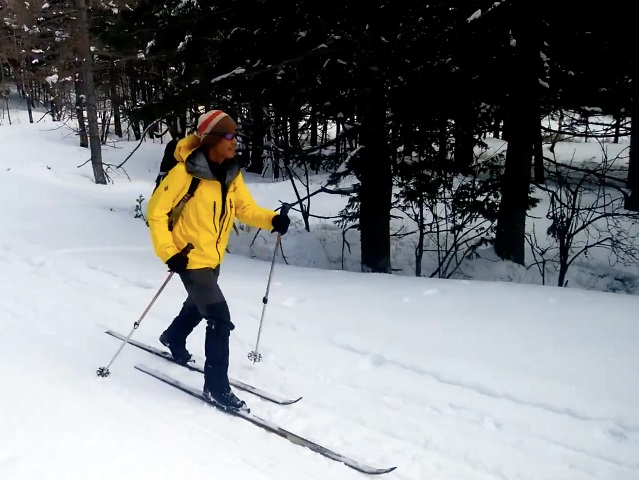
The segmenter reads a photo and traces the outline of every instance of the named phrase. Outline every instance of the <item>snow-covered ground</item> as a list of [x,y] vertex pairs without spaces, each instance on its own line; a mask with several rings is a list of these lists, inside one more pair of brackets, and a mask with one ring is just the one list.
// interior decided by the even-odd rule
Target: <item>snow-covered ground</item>
[[[391,480],[639,480],[639,329],[637,296],[492,281],[444,280],[340,271],[330,261],[316,230],[308,234],[298,227],[282,238],[291,266],[277,260],[260,345],[263,361],[254,365],[247,358],[255,343],[275,236],[263,231],[250,248],[255,231],[232,237],[220,280],[237,327],[231,337],[231,376],[287,397],[304,396],[299,403],[289,406],[274,405],[237,390],[257,414],[311,440],[376,467],[398,467],[382,477]],[[97,378],[95,369],[108,363],[122,343],[104,333],[108,328],[127,334],[167,276],[166,267],[154,256],[145,222],[133,216],[136,197],[150,195],[164,145],[145,142],[125,166],[131,178],[112,172],[113,184],[94,185],[87,155],[68,128],[48,122],[31,125],[23,119],[0,127],[0,205],[4,206],[0,234],[0,480],[172,479],[358,479],[362,474],[223,413],[132,368],[140,362],[166,372],[199,389],[201,376],[127,345],[111,367],[111,377]],[[178,311],[184,298],[184,289],[176,278],[170,282],[133,337],[160,347],[157,338]],[[271,208],[293,198],[291,185],[245,176],[256,201]],[[136,147],[134,141],[103,148],[106,163],[118,164]],[[317,214],[335,214],[342,205],[333,195],[313,197]],[[189,349],[203,359],[204,325],[199,326],[189,339]]]

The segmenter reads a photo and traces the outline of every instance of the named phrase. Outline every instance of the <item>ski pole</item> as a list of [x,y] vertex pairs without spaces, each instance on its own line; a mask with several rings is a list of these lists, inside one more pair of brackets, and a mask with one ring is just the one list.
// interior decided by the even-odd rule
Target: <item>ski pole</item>
[[[281,234],[278,233],[275,246],[273,253],[269,275],[267,285],[266,292],[262,300],[263,305],[255,349],[248,353],[248,359],[254,363],[261,361],[262,357],[258,350],[264,317],[265,312],[268,301],[268,299],[275,261],[276,256],[281,244]],[[281,208],[281,214],[287,215],[291,207],[289,204],[283,204]]]
[[[171,271],[164,282],[159,289],[138,320],[134,322],[133,327],[107,366],[98,368],[96,374],[100,377],[108,377],[111,373],[109,369],[110,367],[128,342],[134,332],[140,325],[142,321],[168,283],[171,279],[175,272]],[[193,249],[193,245],[188,243],[180,253],[188,254]]]

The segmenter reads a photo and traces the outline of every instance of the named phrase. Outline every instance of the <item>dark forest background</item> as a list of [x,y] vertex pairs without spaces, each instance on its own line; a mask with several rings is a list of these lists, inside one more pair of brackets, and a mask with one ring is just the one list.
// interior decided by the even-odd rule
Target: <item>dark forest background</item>
[[[295,205],[309,229],[309,177],[319,173],[331,175],[327,192],[350,197],[337,222],[345,230],[358,229],[361,236],[361,270],[391,273],[391,236],[416,235],[416,275],[451,276],[460,262],[481,247],[491,244],[499,258],[524,265],[528,248],[537,264],[556,263],[561,286],[574,259],[594,248],[606,248],[617,261],[636,262],[633,227],[639,207],[639,166],[637,139],[637,49],[631,47],[630,13],[605,8],[591,9],[565,2],[466,1],[417,3],[404,1],[336,2],[263,0],[189,1],[0,1],[0,102],[8,104],[10,90],[15,88],[31,107],[44,106],[54,120],[76,122],[79,142],[90,150],[96,184],[106,184],[110,179],[100,151],[109,138],[180,138],[192,132],[198,114],[210,108],[223,108],[239,121],[241,154],[246,170],[293,181],[299,198]],[[559,166],[551,153],[558,142],[578,141],[586,135],[592,141],[629,144],[621,159],[604,158],[592,165]],[[548,235],[556,244],[551,258],[526,228],[527,215],[541,190],[550,198]],[[421,271],[421,257],[436,235],[439,265],[433,272]],[[508,148],[496,156],[479,156],[487,137],[505,140]],[[412,219],[413,231],[391,231],[391,218],[398,213]],[[581,202],[586,192],[596,199]]]

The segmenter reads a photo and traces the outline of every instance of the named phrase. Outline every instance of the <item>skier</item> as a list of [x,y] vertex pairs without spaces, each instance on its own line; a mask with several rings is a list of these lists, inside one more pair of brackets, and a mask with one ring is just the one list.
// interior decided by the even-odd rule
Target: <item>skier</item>
[[[228,376],[230,331],[234,329],[227,303],[218,283],[219,271],[235,217],[245,224],[283,234],[287,232],[290,222],[288,216],[259,206],[255,203],[244,182],[239,165],[234,158],[237,145],[236,122],[222,110],[211,110],[199,116],[196,133],[179,140],[175,150],[176,164],[161,182],[149,200],[147,216],[155,252],[170,270],[179,274],[188,295],[179,313],[160,337],[160,342],[168,348],[176,361],[186,365],[192,358],[186,347],[186,339],[204,317],[207,322],[205,337],[204,396],[223,409],[249,411],[245,403],[230,390]],[[182,249],[189,243],[195,247],[188,253],[183,253]]]

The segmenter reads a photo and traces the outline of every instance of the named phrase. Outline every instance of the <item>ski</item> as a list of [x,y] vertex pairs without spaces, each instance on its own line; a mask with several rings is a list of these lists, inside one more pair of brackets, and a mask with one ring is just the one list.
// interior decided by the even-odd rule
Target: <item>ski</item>
[[387,473],[396,469],[396,467],[384,468],[377,468],[366,465],[341,454],[335,452],[323,446],[284,429],[269,421],[261,418],[253,414],[240,411],[224,410],[219,408],[213,403],[207,400],[202,391],[189,386],[159,371],[142,364],[137,364],[135,368],[157,379],[209,404],[219,411],[230,414],[248,421],[253,424],[290,441],[291,443],[305,447],[328,458],[341,463],[362,473],[373,475],[378,475]]
[[[246,391],[263,399],[281,405],[290,405],[295,403],[302,399],[302,397],[294,399],[287,399],[250,385],[229,377],[229,384],[241,390]],[[203,374],[203,367],[191,361],[185,365],[177,363],[169,352],[138,341],[133,339],[129,339],[128,343],[171,362],[184,367],[192,371],[196,371]],[[126,340],[126,336],[108,329],[105,333],[121,340]]]

